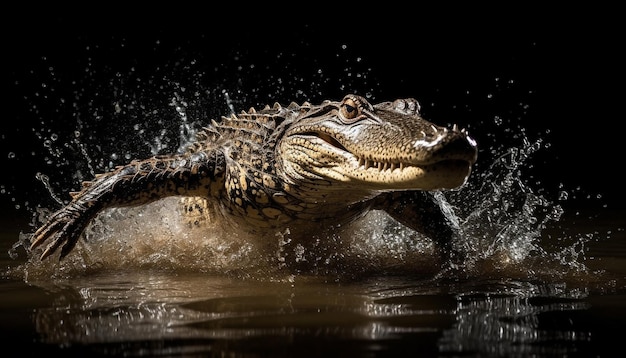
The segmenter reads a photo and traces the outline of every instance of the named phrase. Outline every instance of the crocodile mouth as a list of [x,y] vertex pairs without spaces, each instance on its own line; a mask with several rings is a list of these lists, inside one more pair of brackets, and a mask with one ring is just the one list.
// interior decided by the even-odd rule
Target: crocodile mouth
[[[414,166],[427,167],[433,165],[440,165],[443,163],[454,163],[473,164],[475,161],[475,150],[460,150],[456,152],[446,153],[445,157],[440,157],[433,155],[431,158],[412,162],[396,160],[376,159],[366,159],[364,156],[356,154],[347,148],[337,139],[325,132],[311,132],[302,134],[305,135],[315,136],[321,139],[329,145],[343,152],[349,153],[358,159],[358,167],[366,170],[373,169],[380,171],[387,171],[391,172],[399,168],[401,172],[404,168]],[[431,150],[431,146],[425,145],[423,151]]]
[[458,159],[444,159],[427,164],[423,164],[367,161],[360,159],[352,170],[345,170],[340,166],[333,169],[354,181],[370,186],[374,189],[416,189],[425,190],[454,189],[460,187],[465,183],[471,172],[472,162],[468,160]]
[[[476,158],[476,154],[472,147],[472,141],[462,149],[445,151],[444,146],[441,151],[446,155],[440,155],[435,152],[418,161],[375,159],[368,158],[364,155],[360,155],[354,150],[349,149],[336,138],[325,132],[307,132],[299,133],[296,137],[305,138],[313,153],[323,153],[310,170],[319,175],[339,181],[356,183],[362,187],[368,187],[372,189],[419,189],[428,190],[457,188],[465,183],[471,171],[471,167]],[[424,146],[423,151],[432,151],[433,147]]]

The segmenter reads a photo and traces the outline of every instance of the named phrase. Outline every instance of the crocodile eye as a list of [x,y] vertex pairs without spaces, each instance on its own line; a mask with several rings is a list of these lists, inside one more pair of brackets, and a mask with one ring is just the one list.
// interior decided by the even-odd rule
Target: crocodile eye
[[342,116],[346,119],[354,119],[358,117],[359,113],[359,109],[357,104],[353,99],[349,98],[348,98],[341,104],[340,108],[340,112]]

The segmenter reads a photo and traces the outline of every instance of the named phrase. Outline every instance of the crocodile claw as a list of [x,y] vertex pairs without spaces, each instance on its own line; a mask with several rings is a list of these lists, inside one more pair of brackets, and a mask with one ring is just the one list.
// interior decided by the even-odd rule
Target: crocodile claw
[[90,219],[83,209],[80,205],[71,204],[66,207],[56,212],[48,219],[47,223],[40,227],[31,237],[31,250],[40,246],[46,242],[50,242],[40,257],[41,261],[55,252],[62,246],[60,259],[64,258],[75,246],[80,236]]

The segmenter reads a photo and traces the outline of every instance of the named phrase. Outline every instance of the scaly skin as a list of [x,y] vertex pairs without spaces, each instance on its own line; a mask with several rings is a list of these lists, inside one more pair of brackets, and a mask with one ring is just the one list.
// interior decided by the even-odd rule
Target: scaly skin
[[42,260],[62,247],[60,259],[71,252],[88,223],[104,208],[119,206],[141,205],[169,196],[186,196],[206,200],[215,211],[212,215],[236,222],[254,231],[301,227],[300,236],[311,232],[311,223],[345,224],[375,209],[384,210],[403,224],[429,236],[447,250],[456,230],[449,216],[428,191],[458,188],[466,182],[477,155],[476,143],[463,130],[442,128],[427,121],[419,115],[419,104],[414,99],[404,99],[372,105],[363,97],[348,94],[341,102],[325,101],[319,105],[310,104],[267,107],[258,111],[254,109],[214,122],[198,134],[197,139],[185,153],[132,162],[83,184],[82,190],[72,194],[73,199],[68,205],[55,213],[32,236],[31,250],[48,243],[41,256]]

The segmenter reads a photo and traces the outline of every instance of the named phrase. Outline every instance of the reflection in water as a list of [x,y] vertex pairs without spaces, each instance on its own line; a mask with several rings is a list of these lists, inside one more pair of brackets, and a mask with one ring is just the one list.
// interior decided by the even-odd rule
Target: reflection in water
[[[33,318],[44,342],[67,346],[104,344],[109,353],[121,348],[128,354],[148,355],[167,352],[171,353],[198,352],[243,353],[247,351],[281,353],[290,349],[310,356],[308,349],[362,353],[376,349],[385,352],[422,349],[436,349],[441,353],[477,353],[494,355],[529,354],[545,352],[564,354],[576,343],[590,340],[590,332],[573,329],[566,324],[544,324],[545,320],[555,321],[559,314],[586,309],[583,293],[557,285],[537,285],[517,281],[471,282],[459,283],[453,288],[430,280],[399,278],[377,278],[354,282],[330,283],[319,277],[287,278],[281,282],[234,279],[223,276],[126,272],[73,279],[71,284],[56,283],[45,288],[55,296],[52,307],[38,310]],[[554,341],[562,342],[558,347],[546,345]],[[314,347],[320,340],[326,342],[324,347]]]
[[463,294],[458,297],[458,305],[456,313],[456,323],[453,328],[445,331],[440,343],[441,352],[479,352],[497,356],[533,354],[539,353],[560,354],[572,353],[566,349],[550,343],[556,342],[571,346],[580,341],[590,341],[590,331],[578,331],[570,330],[567,324],[549,328],[543,327],[544,317],[548,314],[557,315],[563,312],[587,309],[587,304],[576,293],[552,292],[541,291],[559,291],[556,287],[548,285],[544,287],[527,287],[523,289],[514,289],[509,292],[475,293]]

